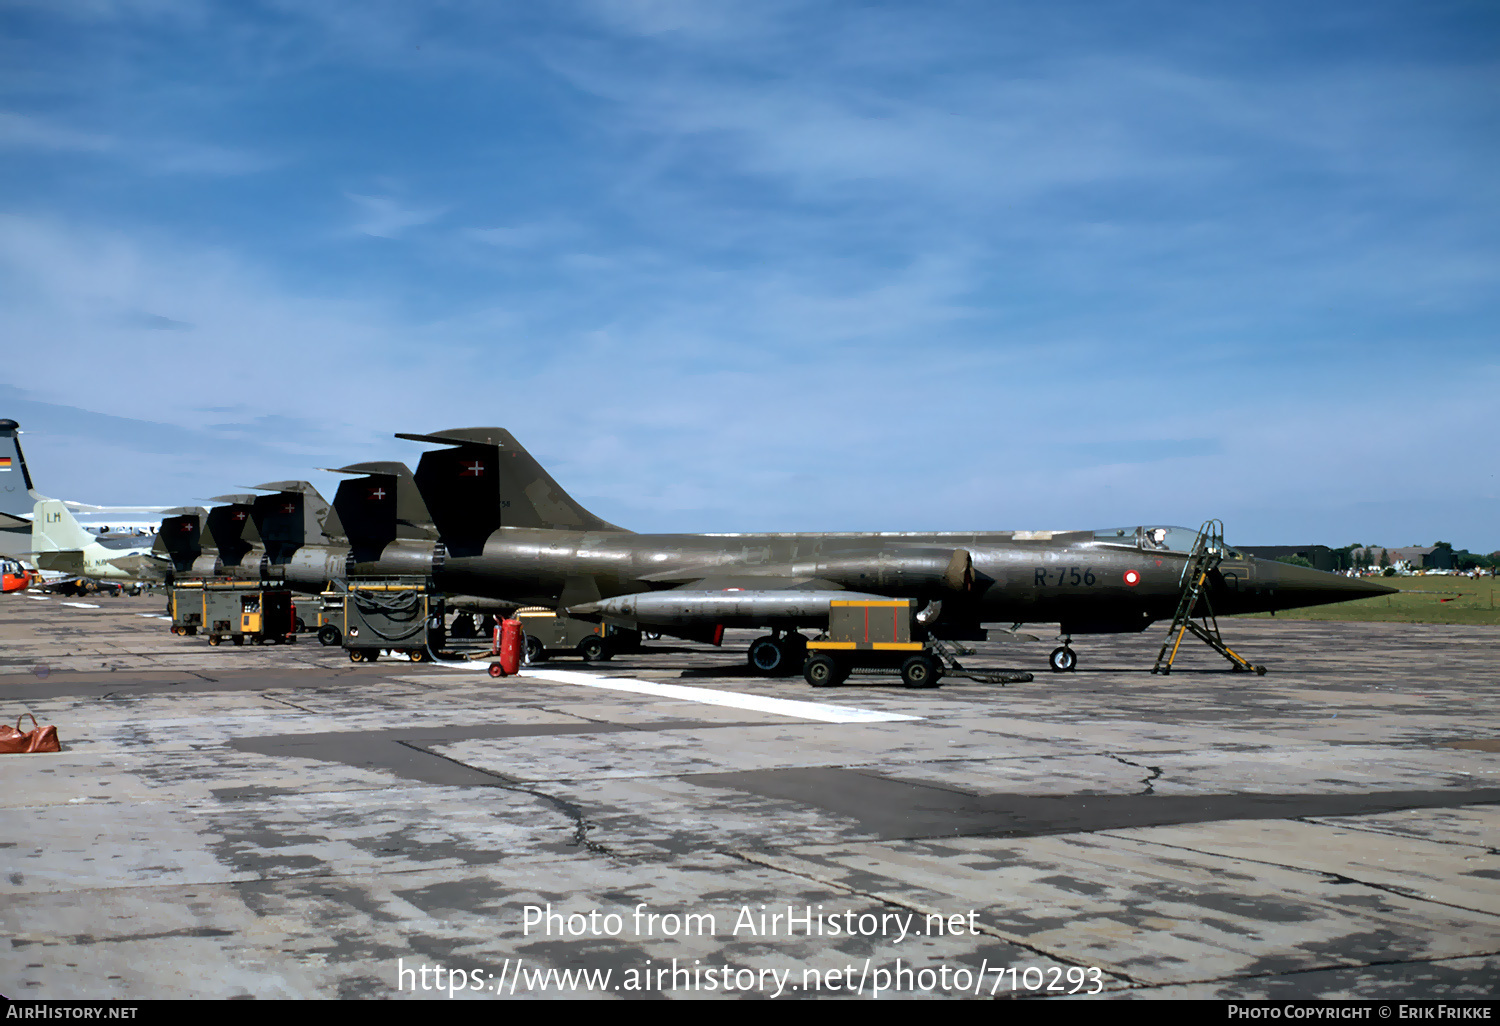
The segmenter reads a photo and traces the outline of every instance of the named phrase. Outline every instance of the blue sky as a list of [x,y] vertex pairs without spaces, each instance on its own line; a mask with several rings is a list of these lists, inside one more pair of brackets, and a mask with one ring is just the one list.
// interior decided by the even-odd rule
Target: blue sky
[[0,11],[0,412],[19,421],[41,490],[94,503],[189,502],[267,480],[308,477],[331,495],[335,479],[313,468],[421,455],[392,433],[485,424],[508,427],[595,513],[636,530],[1012,529],[1223,520],[1240,543],[1428,544],[1440,538],[1480,552],[1500,548],[1500,400],[1500,13],[1491,3],[1084,3],[605,0],[445,3],[6,0]]

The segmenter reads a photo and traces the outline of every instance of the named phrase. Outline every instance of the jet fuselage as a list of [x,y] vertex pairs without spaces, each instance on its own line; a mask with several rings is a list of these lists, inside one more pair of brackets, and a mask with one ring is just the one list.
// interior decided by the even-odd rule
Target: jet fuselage
[[[1152,547],[1146,531],[814,534],[654,535],[508,528],[495,532],[475,556],[447,556],[434,574],[442,590],[495,595],[518,603],[588,608],[590,602],[668,589],[718,590],[779,588],[834,589],[944,602],[943,621],[983,623],[1062,622],[1067,633],[1133,632],[1172,615],[1181,596],[1186,551]],[[1210,576],[1210,598],[1216,612],[1227,614],[1276,610],[1345,600],[1386,592],[1385,586],[1233,553]],[[1170,528],[1177,543],[1194,532]],[[776,626],[772,622],[726,626]]]

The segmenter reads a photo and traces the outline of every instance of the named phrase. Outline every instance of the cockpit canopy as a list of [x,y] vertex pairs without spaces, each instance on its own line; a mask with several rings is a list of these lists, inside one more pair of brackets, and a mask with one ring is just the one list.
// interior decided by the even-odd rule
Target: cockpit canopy
[[[1115,528],[1093,531],[1095,541],[1135,547],[1148,551],[1165,551],[1187,553],[1192,551],[1198,532],[1194,529],[1177,526],[1139,526],[1135,527]],[[1225,554],[1230,558],[1237,559],[1244,558],[1240,552],[1228,549]]]

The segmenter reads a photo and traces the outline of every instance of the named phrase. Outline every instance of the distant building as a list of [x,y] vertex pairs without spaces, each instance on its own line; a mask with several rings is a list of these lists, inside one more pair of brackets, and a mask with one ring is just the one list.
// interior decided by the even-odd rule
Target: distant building
[[1437,550],[1432,546],[1416,546],[1383,549],[1378,546],[1370,546],[1365,549],[1355,551],[1356,557],[1365,557],[1367,562],[1372,565],[1378,565],[1381,552],[1385,552],[1390,565],[1399,569],[1452,569],[1452,559],[1446,552],[1434,554]]
[[1289,556],[1298,556],[1307,560],[1318,570],[1333,571],[1337,568],[1337,558],[1327,545],[1294,545],[1292,546],[1235,546],[1246,554],[1265,559],[1278,559]]

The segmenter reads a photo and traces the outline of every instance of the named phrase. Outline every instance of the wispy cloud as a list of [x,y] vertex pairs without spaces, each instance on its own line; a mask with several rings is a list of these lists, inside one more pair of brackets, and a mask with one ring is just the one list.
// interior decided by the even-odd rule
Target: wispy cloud
[[277,166],[279,160],[245,149],[177,139],[130,137],[79,130],[45,119],[0,112],[0,149],[29,153],[69,153],[95,155],[129,167],[136,172],[167,175],[238,175],[256,173]]
[[[1500,473],[1493,450],[1460,443],[1493,419],[1500,274],[1496,60],[1476,43],[1493,24],[1474,9],[1271,4],[1246,12],[950,2],[904,5],[587,0],[557,5],[305,5],[287,1],[254,6],[101,4],[60,13],[34,4],[0,52],[15,69],[0,135],[9,162],[0,220],[0,332],[9,344],[5,374],[29,401],[137,417],[143,396],[188,395],[154,413],[186,430],[300,452],[337,447],[339,460],[417,456],[390,432],[492,422],[508,426],[602,515],[633,527],[697,529],[1057,526],[1224,516],[1263,541],[1325,534],[1366,513],[1398,527],[1427,515],[1481,525]],[[1422,514],[1398,465],[1416,465],[1454,484]]]
[[375,196],[347,193],[347,197],[360,209],[353,227],[354,232],[384,238],[400,238],[408,229],[431,223],[441,217],[450,208],[444,207],[417,208],[405,205],[390,196]]
[[98,152],[112,149],[116,143],[111,137],[97,133],[79,131],[55,124],[47,119],[0,111],[0,148],[12,149],[87,152]]

